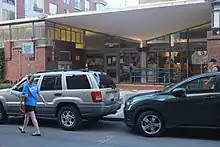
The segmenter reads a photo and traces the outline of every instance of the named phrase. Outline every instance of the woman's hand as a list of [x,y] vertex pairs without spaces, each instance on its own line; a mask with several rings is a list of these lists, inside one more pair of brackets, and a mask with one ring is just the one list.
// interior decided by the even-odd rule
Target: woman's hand
[[47,106],[48,106],[48,104],[45,100],[44,102],[44,105]]

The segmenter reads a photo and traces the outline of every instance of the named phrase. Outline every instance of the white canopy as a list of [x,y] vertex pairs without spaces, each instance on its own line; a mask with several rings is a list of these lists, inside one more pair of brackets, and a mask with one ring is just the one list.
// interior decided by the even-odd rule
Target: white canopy
[[112,9],[100,11],[82,12],[77,13],[61,14],[47,17],[46,20],[58,23],[85,29],[93,31],[127,38],[137,40],[146,40],[182,30],[188,28],[201,24],[206,23],[211,21],[211,5],[203,0],[193,0],[187,1],[174,1],[145,4],[136,6],[117,9]]

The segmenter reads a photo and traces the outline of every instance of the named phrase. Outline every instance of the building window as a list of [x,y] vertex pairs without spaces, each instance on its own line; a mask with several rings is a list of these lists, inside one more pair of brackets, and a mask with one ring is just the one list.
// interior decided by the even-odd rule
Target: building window
[[77,8],[81,9],[81,0],[75,0],[74,5],[75,3],[75,8]]
[[15,5],[15,0],[2,0],[3,2],[13,5]]
[[68,9],[64,9],[64,14],[69,13],[69,10]]
[[70,51],[62,50],[60,50],[60,52],[59,56],[60,54],[59,59],[61,61],[71,61],[72,59],[71,55],[72,57],[72,55]]
[[22,24],[16,25],[11,25],[11,34],[12,40],[25,39],[31,39],[33,36],[33,24],[31,23],[26,23]]
[[[1,26],[1,28],[0,28],[0,42],[4,41],[4,40],[10,40],[10,31],[9,31],[9,26]],[[1,47],[1,45],[0,46]],[[1,43],[0,44],[1,44]]]
[[34,25],[34,36],[35,34],[34,38],[45,38],[46,37],[45,26],[45,22],[35,22]]
[[71,0],[63,0],[63,3],[67,4],[71,4],[70,3]]
[[216,5],[214,6],[213,17],[213,28],[220,28],[220,5]]
[[85,3],[85,11],[90,11],[90,0],[86,0]]
[[14,20],[15,18],[15,12],[4,9],[2,9],[2,20]]
[[106,5],[105,5],[102,3],[96,3],[96,10],[101,10],[105,9]]
[[44,4],[43,6],[44,1],[42,0],[34,0],[33,9],[34,11],[38,12],[43,13],[43,8]]
[[25,0],[25,11],[30,11],[32,7],[31,2],[30,0]]
[[49,4],[49,11],[50,15],[54,15],[57,14],[57,5],[50,3]]

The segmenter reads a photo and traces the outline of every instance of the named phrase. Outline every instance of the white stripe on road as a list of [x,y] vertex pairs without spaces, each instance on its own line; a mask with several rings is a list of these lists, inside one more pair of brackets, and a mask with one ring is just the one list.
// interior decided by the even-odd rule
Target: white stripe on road
[[114,137],[115,136],[106,136],[106,138],[102,140],[99,140],[98,143],[103,144],[105,143]]

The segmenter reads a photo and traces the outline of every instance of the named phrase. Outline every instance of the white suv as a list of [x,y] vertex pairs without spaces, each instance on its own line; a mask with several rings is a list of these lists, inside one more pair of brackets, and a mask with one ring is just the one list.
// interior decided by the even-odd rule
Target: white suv
[[[43,96],[48,103],[48,106],[46,106],[39,100],[37,103],[36,115],[40,117],[53,118],[57,118],[58,123],[63,129],[68,130],[75,130],[81,125],[82,119],[86,119],[93,122],[97,122],[99,120],[104,116],[111,114],[115,114],[120,109],[121,105],[119,90],[116,86],[112,79],[105,73],[90,71],[61,70],[55,70],[57,71],[39,72],[34,74],[37,83]],[[0,122],[3,122],[9,116],[14,116],[19,115],[19,99],[11,93],[21,92],[23,87],[24,82],[26,81],[26,76],[22,80],[10,89],[0,90]],[[95,79],[97,75],[99,78],[99,80]]]

